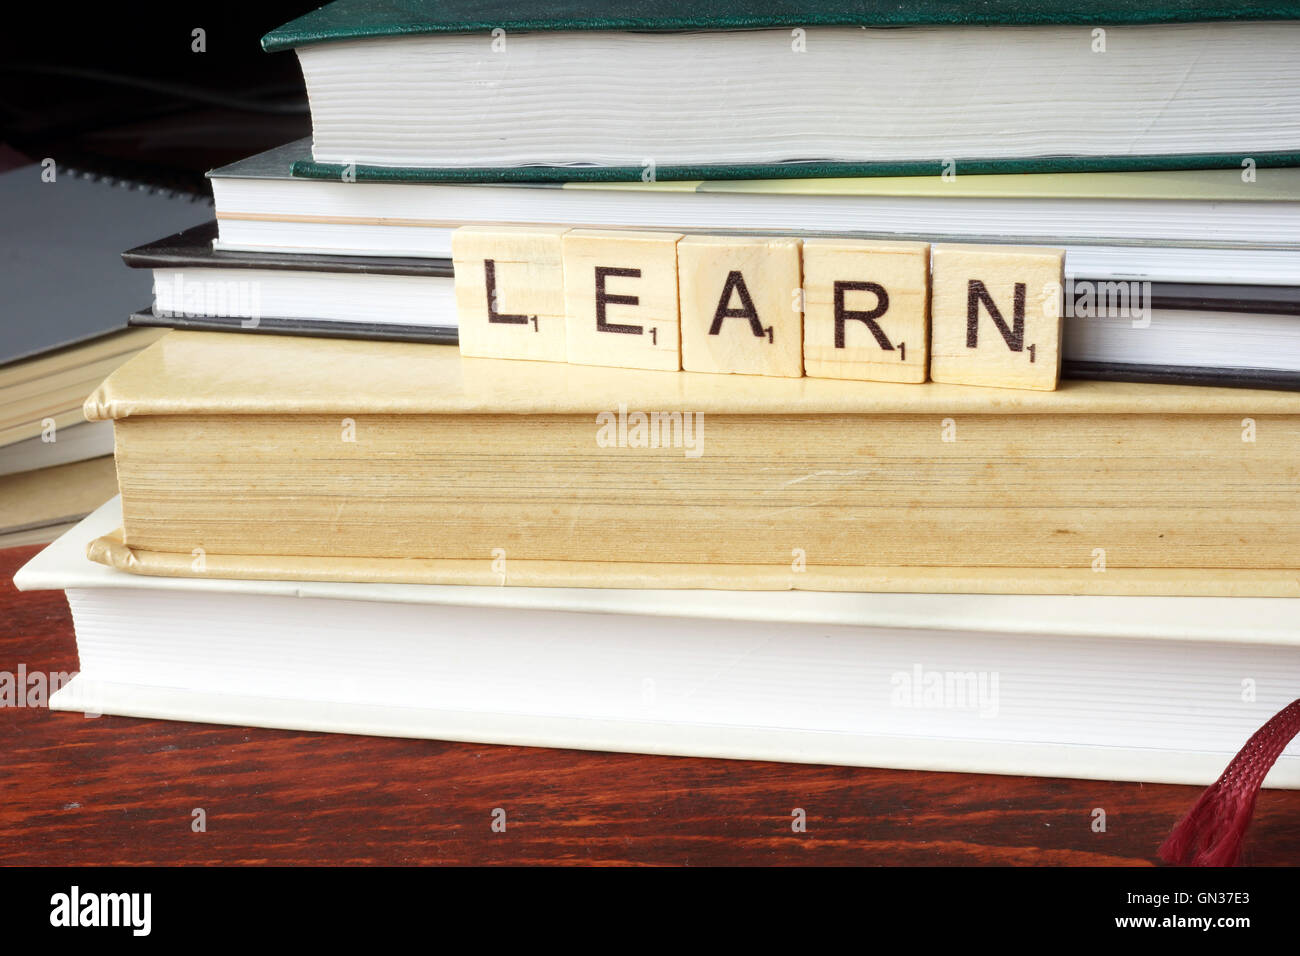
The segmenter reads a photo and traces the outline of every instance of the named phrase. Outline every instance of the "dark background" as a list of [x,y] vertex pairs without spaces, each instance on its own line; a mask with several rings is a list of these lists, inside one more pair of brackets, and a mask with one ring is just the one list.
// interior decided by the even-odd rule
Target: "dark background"
[[[141,0],[127,4],[99,4],[68,8],[53,4],[13,4],[5,11],[6,29],[0,39],[0,169],[52,156],[59,165],[206,194],[205,170],[310,134],[310,120],[301,74],[293,53],[264,54],[258,41],[266,32],[322,4],[273,0],[258,3],[196,4]],[[194,28],[206,30],[206,52],[192,52]]]

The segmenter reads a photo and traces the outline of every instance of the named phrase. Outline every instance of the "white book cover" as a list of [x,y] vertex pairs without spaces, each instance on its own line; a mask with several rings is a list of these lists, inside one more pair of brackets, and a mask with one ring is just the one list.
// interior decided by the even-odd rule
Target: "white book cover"
[[[120,504],[110,501],[32,560],[14,579],[20,590],[66,589],[77,633],[81,672],[51,698],[52,709],[290,729],[693,756],[1193,784],[1210,784],[1253,731],[1300,693],[1300,602],[1282,598],[1156,598],[1075,596],[610,590],[151,578],[116,571],[84,558],[87,542],[121,525]],[[1300,789],[1300,743],[1291,744],[1264,785]]]

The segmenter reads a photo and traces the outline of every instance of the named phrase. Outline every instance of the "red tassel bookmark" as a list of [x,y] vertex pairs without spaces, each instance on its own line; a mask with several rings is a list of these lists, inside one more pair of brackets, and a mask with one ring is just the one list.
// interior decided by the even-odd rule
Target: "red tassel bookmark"
[[1277,759],[1300,730],[1300,700],[1296,700],[1275,715],[1258,730],[1230,762],[1219,779],[1205,790],[1188,814],[1178,823],[1158,850],[1159,857],[1169,863],[1199,866],[1233,866],[1238,862],[1262,782]]

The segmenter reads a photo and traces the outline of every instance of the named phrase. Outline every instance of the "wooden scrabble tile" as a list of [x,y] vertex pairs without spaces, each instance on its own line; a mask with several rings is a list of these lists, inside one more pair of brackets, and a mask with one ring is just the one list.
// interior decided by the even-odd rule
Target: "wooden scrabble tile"
[[929,360],[929,244],[921,243],[827,238],[803,240],[804,338],[804,364],[806,375],[827,378],[915,383],[926,382]]
[[568,228],[544,226],[470,226],[457,228],[452,238],[460,350],[465,356],[545,360],[562,362],[566,361],[562,238]]
[[949,244],[933,247],[930,378],[936,382],[1047,390],[1057,389],[1060,374],[1064,251],[1060,249]]
[[673,233],[573,229],[562,239],[565,285],[567,358],[570,363],[676,371],[681,368],[676,247],[681,235]]
[[798,377],[803,374],[800,239],[705,236],[687,236],[677,244],[681,319],[682,367],[687,370]]

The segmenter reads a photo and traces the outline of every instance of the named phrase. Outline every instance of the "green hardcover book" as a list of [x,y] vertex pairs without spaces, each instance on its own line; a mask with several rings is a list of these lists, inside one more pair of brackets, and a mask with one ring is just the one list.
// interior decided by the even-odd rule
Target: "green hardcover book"
[[311,98],[314,132],[313,158],[295,165],[295,175],[322,178],[504,182],[784,178],[1171,169],[1300,165],[1300,3],[1295,0],[1165,0],[1150,7],[1132,0],[901,0],[747,0],[741,3],[626,0],[557,0],[523,11],[515,0],[338,0],[265,36],[266,50],[297,50]]

